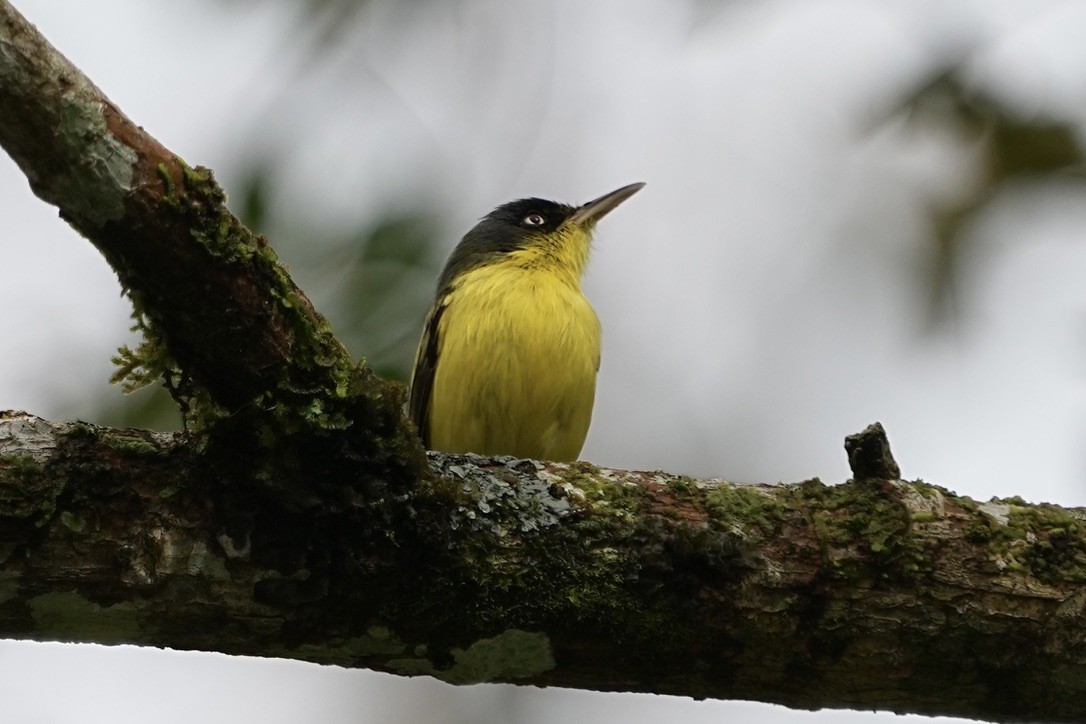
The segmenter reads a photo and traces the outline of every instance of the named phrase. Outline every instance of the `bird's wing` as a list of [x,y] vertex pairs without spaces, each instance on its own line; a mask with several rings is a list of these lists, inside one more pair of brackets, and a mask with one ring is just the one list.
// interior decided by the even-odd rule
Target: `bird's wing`
[[417,351],[410,389],[409,404],[409,413],[416,426],[425,447],[429,448],[431,442],[430,438],[429,409],[440,344],[439,335],[440,320],[448,304],[449,295],[439,295],[425,322],[423,334]]

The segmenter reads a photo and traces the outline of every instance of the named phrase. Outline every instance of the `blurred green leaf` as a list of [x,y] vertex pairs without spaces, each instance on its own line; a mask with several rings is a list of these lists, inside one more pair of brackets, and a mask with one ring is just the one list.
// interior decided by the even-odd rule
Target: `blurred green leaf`
[[244,175],[236,197],[241,200],[237,211],[246,225],[270,235],[273,244],[283,258],[291,258],[292,272],[302,288],[335,290],[321,305],[341,340],[381,375],[406,382],[410,376],[415,349],[444,253],[436,213],[425,209],[389,210],[376,220],[362,219],[353,232],[326,231],[323,237],[316,219],[298,218],[305,210],[294,209],[292,218],[274,217],[271,200],[275,197],[277,159],[267,157],[252,162],[251,170]]
[[249,228],[258,233],[263,233],[268,223],[268,215],[271,180],[271,170],[264,162],[255,166],[247,172],[240,186],[239,194],[241,202],[235,212],[243,223]]
[[432,300],[434,287],[440,264],[438,226],[431,215],[391,215],[357,236],[354,243],[360,251],[353,266],[348,269],[339,304],[343,310],[338,316],[349,330],[372,367],[383,376],[404,381],[409,379],[415,350],[426,312]]
[[94,420],[104,425],[113,427],[153,429],[163,431],[180,430],[182,426],[182,419],[177,405],[162,385],[158,385],[152,388],[145,388],[123,396],[111,396],[95,416]]
[[930,209],[933,251],[930,268],[923,272],[923,277],[930,282],[932,323],[941,323],[951,318],[957,270],[969,248],[966,242],[968,230],[988,208],[993,198],[1010,184],[1031,183],[1054,177],[1076,180],[1083,179],[1086,151],[1077,137],[1077,130],[1070,122],[1042,116],[1024,118],[1005,101],[983,90],[972,88],[962,79],[962,65],[956,64],[937,73],[916,90],[907,95],[900,106],[913,117],[966,132],[969,142],[979,145],[982,167],[979,182],[957,199]]

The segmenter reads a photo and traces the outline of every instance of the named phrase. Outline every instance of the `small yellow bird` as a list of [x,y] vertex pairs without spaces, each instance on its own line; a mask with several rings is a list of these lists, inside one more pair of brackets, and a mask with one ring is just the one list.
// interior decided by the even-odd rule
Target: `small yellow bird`
[[466,234],[452,253],[439,280],[435,300],[429,312],[416,356],[408,409],[427,448],[447,452],[513,456],[556,461],[577,460],[590,424],[600,357],[600,324],[579,283],[588,259],[592,231],[599,220],[645,185],[635,182],[578,207],[535,198],[517,200],[498,207]]

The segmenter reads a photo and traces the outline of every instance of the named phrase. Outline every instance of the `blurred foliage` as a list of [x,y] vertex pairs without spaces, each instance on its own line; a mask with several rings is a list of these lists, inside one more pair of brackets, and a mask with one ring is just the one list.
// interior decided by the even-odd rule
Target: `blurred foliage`
[[[407,382],[410,376],[414,353],[445,252],[435,211],[421,205],[417,197],[407,200],[413,204],[407,210],[387,209],[377,219],[360,219],[348,233],[322,232],[318,219],[281,218],[272,213],[277,189],[276,158],[266,158],[252,165],[235,197],[240,199],[235,212],[250,229],[272,235],[272,243],[284,259],[290,259],[295,281],[313,298],[316,291],[334,290],[318,304],[340,338],[356,355],[364,355],[368,365],[384,377]],[[318,278],[320,290],[299,280]]]
[[[406,19],[419,12],[424,11],[434,0],[227,0],[236,5],[258,5],[274,1],[296,14],[298,21],[283,42],[290,45],[298,45],[305,50],[301,55],[305,63],[316,63],[348,43],[348,34],[368,20],[364,16],[367,10],[377,6],[394,11],[383,18],[387,25],[399,18]],[[394,33],[399,29],[388,26],[387,31]]]
[[[372,218],[357,220],[348,231],[322,231],[321,219],[305,218],[305,209],[286,210],[274,203],[278,175],[287,149],[262,147],[256,136],[240,157],[250,170],[230,189],[237,213],[250,228],[268,234],[282,258],[290,260],[293,276],[328,318],[343,342],[381,375],[407,382],[414,351],[444,253],[446,236],[437,220],[442,216],[422,201],[429,196],[421,192],[401,201],[407,206],[385,209]],[[932,250],[927,267],[919,270],[918,283],[929,285],[933,325],[953,321],[956,272],[977,245],[968,243],[970,229],[998,195],[1010,185],[1057,177],[1082,181],[1086,154],[1071,122],[1042,117],[1026,118],[994,94],[966,83],[966,61],[955,61],[925,79],[896,103],[897,111],[952,129],[974,150],[981,170],[974,185],[934,204],[929,212]],[[396,11],[381,17],[389,26],[429,5],[425,0],[395,4],[387,0],[307,0],[289,5],[300,17],[303,64],[319,62],[348,37],[348,30],[373,19],[364,12],[376,5]],[[102,417],[107,424],[177,428],[180,420],[169,397],[160,388],[107,404]],[[704,17],[730,4],[742,4],[742,0],[699,0],[691,4],[696,17]],[[232,0],[236,5],[265,3],[269,0]],[[386,32],[403,34],[404,27],[388,27]]]
[[[280,2],[304,16],[305,31],[309,36],[308,53],[317,56],[324,50],[335,48],[344,31],[355,24],[358,14],[371,5],[373,0],[305,0],[299,1]],[[269,0],[228,0],[235,5],[265,3]]]
[[362,350],[371,368],[384,377],[409,382],[415,353],[426,312],[430,305],[441,259],[436,252],[439,248],[433,217],[417,216],[389,216],[358,235],[356,243],[361,252],[347,272],[343,291],[338,297],[334,325],[350,348]]
[[247,174],[241,188],[235,197],[241,199],[235,212],[247,227],[258,234],[265,234],[269,220],[269,209],[274,166],[264,163],[252,166]]
[[110,395],[108,400],[102,402],[102,409],[93,416],[95,423],[118,428],[142,428],[162,431],[179,430],[182,426],[182,418],[178,407],[162,384],[149,388],[143,388],[118,400],[117,395]]
[[968,142],[975,145],[981,169],[978,183],[955,198],[931,209],[932,241],[934,245],[931,268],[921,273],[922,278],[930,280],[932,323],[946,322],[953,317],[954,284],[959,267],[973,248],[967,243],[969,229],[988,208],[996,196],[1013,185],[1057,178],[1080,182],[1086,178],[1086,153],[1072,122],[1042,117],[1024,118],[1006,102],[986,91],[970,88],[963,78],[963,66],[955,65],[939,72],[904,99],[903,107],[914,117],[964,131]]

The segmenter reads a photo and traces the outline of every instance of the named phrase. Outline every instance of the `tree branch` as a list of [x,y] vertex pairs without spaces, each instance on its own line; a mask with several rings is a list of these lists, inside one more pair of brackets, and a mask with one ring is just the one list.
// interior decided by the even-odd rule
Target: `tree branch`
[[[1016,721],[1081,721],[1086,689],[1086,512],[1008,500],[980,504],[921,482],[859,477],[845,484],[746,485],[524,460],[431,455],[433,478],[406,500],[369,505],[369,519],[385,523],[362,530],[345,525],[359,501],[331,502],[301,514],[259,504],[246,491],[216,490],[201,480],[201,457],[176,436],[52,423],[21,413],[0,420],[0,548],[5,554],[0,582],[0,633],[6,636],[150,645],[293,658],[407,674],[429,674],[454,683],[497,681],[766,701],[799,708],[858,707]],[[861,444],[889,452],[880,429],[870,428]]]
[[151,345],[127,361],[163,374],[196,425],[187,436],[49,423],[21,412],[0,416],[0,635],[109,643],[124,642],[291,658],[438,677],[452,682],[497,681],[761,700],[803,708],[851,706],[1010,720],[1081,720],[1086,714],[1086,540],[1083,511],[1028,505],[1017,499],[981,504],[926,484],[902,482],[880,427],[847,441],[855,479],[843,485],[739,486],[667,475],[503,459],[431,455],[427,461],[402,413],[402,392],[352,362],[265,244],[236,222],[208,171],[190,168],[131,122],[12,9],[0,0],[0,142],[25,172],[35,191],[103,252],[129,291]]
[[[229,407],[238,407],[276,388],[285,368],[301,366],[299,350],[327,357],[327,366],[350,365],[345,352],[328,332],[302,293],[282,274],[265,242],[244,229],[223,206],[224,196],[206,170],[192,169],[135,124],[47,42],[4,0],[0,0],[0,142],[27,176],[36,195],[60,209],[61,216],[102,251],[143,312],[154,316],[178,362]],[[329,387],[317,374],[291,370],[310,386]]]

